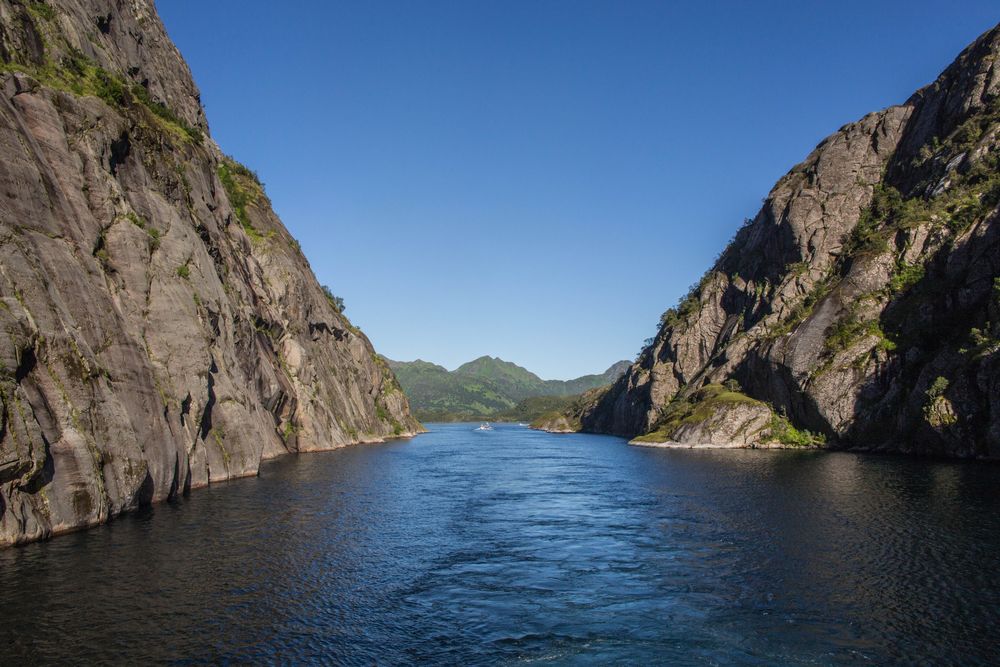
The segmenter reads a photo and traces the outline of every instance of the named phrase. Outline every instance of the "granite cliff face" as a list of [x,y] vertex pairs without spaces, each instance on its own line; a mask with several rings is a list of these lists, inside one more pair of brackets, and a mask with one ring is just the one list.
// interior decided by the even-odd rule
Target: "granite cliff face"
[[165,33],[151,0],[67,0],[40,2],[0,0],[0,324],[0,547],[104,522],[124,511],[221,480],[256,474],[261,459],[410,434],[420,430],[394,377],[363,334],[345,319],[320,287],[298,247],[273,212],[255,174],[225,157],[210,138],[198,91],[183,60]]
[[[651,433],[647,440],[690,443],[713,438],[701,425],[732,404],[705,406],[701,389],[728,383],[731,395],[768,404],[774,411],[768,428],[757,428],[758,438],[731,438],[733,446],[815,444],[824,438],[829,445],[962,457],[1000,457],[1000,161],[1000,28],[994,28],[968,47],[938,79],[902,104],[867,116],[838,130],[776,184],[756,217],[746,223],[707,274],[677,308],[665,312],[658,334],[620,381],[576,414],[585,430],[632,436]],[[717,419],[714,430],[733,430],[731,420]]]

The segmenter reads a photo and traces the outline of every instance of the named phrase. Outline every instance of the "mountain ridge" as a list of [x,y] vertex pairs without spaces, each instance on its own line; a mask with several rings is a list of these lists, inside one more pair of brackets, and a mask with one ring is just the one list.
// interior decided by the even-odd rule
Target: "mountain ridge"
[[515,363],[485,355],[461,365],[451,372],[439,365],[421,360],[403,362],[387,359],[387,364],[396,374],[404,391],[409,397],[415,414],[424,421],[446,421],[490,418],[515,408],[525,399],[541,397],[567,397],[613,382],[630,363],[625,361],[617,362],[602,373],[586,375],[566,381],[545,380]]
[[622,378],[572,416],[583,430],[641,437],[649,444],[726,446],[827,445],[939,456],[1000,457],[1000,125],[1000,25],[981,35],[934,81],[900,104],[868,115],[824,139],[809,156],[776,183],[759,213],[738,231],[715,264],[680,303],[663,314],[657,334]]

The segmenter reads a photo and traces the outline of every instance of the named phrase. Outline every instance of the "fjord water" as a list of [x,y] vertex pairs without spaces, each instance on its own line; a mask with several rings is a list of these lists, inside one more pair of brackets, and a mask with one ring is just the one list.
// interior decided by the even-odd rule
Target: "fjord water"
[[260,476],[194,492],[188,499],[121,518],[108,526],[0,553],[0,646],[5,664],[47,662],[170,662],[179,664],[314,661],[348,664],[546,662],[558,663],[705,664],[990,663],[1000,651],[1000,469],[992,465],[933,462],[843,453],[643,449],[613,437],[545,434],[506,424],[486,433],[461,425],[431,425],[431,432],[416,439],[277,460],[264,466]]

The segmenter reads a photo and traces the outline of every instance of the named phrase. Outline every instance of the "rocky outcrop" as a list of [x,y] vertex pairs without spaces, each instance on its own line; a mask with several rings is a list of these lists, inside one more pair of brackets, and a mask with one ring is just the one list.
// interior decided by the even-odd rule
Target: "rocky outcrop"
[[663,412],[657,430],[633,439],[630,444],[658,447],[698,448],[815,448],[825,443],[823,438],[809,432],[798,431],[782,416],[777,414],[765,403],[751,398],[739,391],[730,380],[730,387],[710,384],[682,397],[677,397]]
[[537,418],[530,423],[530,428],[551,433],[574,433],[580,431],[580,425],[578,421],[572,422],[568,416],[558,412],[549,412]]
[[584,430],[633,436],[661,429],[673,402],[689,399],[704,385],[736,381],[747,395],[768,404],[798,427],[824,435],[831,445],[961,457],[1000,457],[1000,245],[1000,68],[1000,28],[994,28],[968,47],[938,79],[902,104],[867,116],[831,135],[775,185],[758,214],[741,228],[716,263],[677,308],[665,312],[657,335],[621,380],[577,414]]
[[762,403],[735,403],[717,407],[708,414],[704,420],[682,425],[665,437],[657,437],[652,434],[635,439],[632,443],[648,445],[674,445],[695,448],[752,448],[764,445],[767,441],[760,437],[770,422],[772,415],[771,409]]
[[186,65],[162,28],[151,0],[63,0],[57,3],[0,0],[0,324],[6,333],[0,345],[0,545],[23,542],[103,522],[141,504],[160,501],[216,481],[256,474],[263,458],[412,434],[420,429],[391,371],[319,286],[298,246],[275,216],[255,174],[224,156],[210,137],[198,93]]

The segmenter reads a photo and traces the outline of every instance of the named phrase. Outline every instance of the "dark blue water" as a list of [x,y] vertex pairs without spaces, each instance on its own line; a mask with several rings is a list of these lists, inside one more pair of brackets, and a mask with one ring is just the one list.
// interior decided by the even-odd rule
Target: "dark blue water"
[[180,663],[494,664],[527,662],[585,664],[991,664],[1000,652],[1000,467],[835,453],[746,451],[668,451],[629,447],[620,439],[587,435],[555,436],[506,425],[491,433],[474,433],[469,425],[439,425],[416,440],[289,458],[265,465],[260,476],[194,492],[187,500],[123,518],[106,527],[0,553],[0,662],[14,665],[47,662]]

